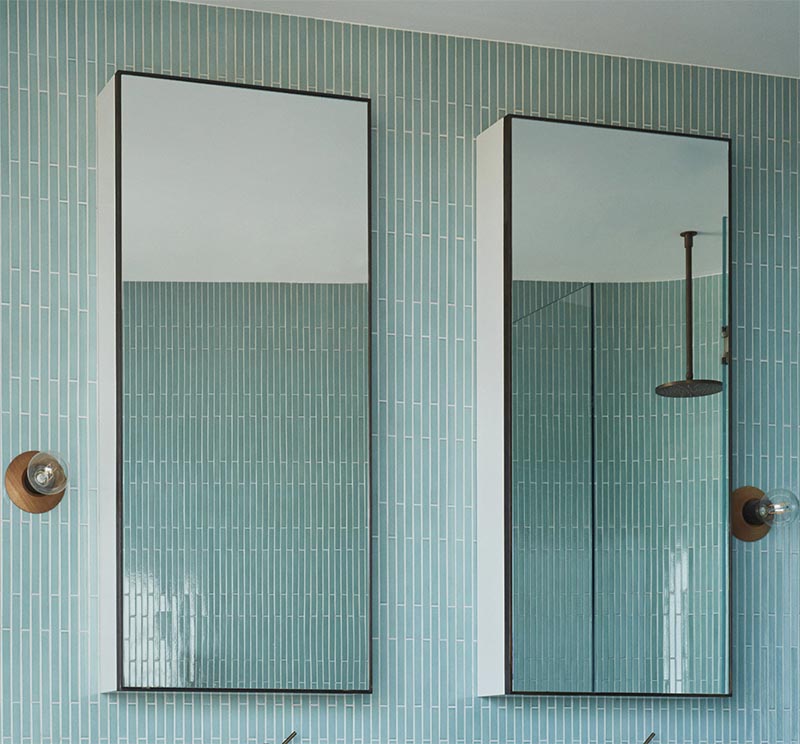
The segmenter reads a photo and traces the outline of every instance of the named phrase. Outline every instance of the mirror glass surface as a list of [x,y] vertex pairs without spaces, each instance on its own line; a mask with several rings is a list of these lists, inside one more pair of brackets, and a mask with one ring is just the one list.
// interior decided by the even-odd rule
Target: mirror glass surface
[[[512,119],[511,298],[507,298],[511,420],[509,549],[512,692],[716,695],[729,693],[728,368],[724,365],[722,327],[728,325],[728,142],[723,141],[519,118]],[[671,398],[655,394],[659,384],[684,379],[687,370],[685,230],[698,231],[692,246],[693,376],[722,382],[722,392],[701,397]]]
[[121,673],[124,688],[364,691],[370,688],[370,460],[368,101],[131,75],[121,75],[121,232],[120,405]]

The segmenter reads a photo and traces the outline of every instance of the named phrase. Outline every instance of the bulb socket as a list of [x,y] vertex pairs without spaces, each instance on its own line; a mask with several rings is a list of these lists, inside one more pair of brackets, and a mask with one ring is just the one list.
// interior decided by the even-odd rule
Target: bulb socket
[[751,486],[743,486],[732,492],[730,500],[730,521],[732,534],[738,539],[745,542],[755,542],[766,536],[771,529],[771,525],[765,522],[758,513],[758,505],[765,494],[761,489]]
[[763,518],[760,513],[759,506],[762,500],[753,498],[747,501],[742,508],[742,517],[747,524],[753,526],[760,526],[768,523]]

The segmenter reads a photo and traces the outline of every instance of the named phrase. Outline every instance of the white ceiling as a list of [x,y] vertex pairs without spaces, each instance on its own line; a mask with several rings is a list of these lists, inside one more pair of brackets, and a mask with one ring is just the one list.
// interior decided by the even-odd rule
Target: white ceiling
[[512,275],[514,279],[579,282],[642,282],[681,279],[685,272],[685,254],[680,231],[695,230],[693,272],[695,276],[720,274],[723,267],[723,220],[728,208],[728,144],[723,141],[514,118],[512,128],[512,214],[513,246]]
[[123,277],[124,281],[365,283],[368,276],[367,108],[362,102],[126,75],[123,79],[122,116]]
[[800,0],[190,0],[206,3],[394,28],[531,44],[535,45],[796,77],[800,77]]

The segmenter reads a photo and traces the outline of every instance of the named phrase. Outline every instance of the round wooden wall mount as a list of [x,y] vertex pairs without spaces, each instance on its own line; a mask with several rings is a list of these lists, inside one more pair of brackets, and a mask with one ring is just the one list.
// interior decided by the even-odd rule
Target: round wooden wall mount
[[5,474],[5,487],[11,501],[19,508],[27,512],[37,514],[48,512],[56,507],[63,498],[65,491],[50,495],[42,495],[31,489],[27,479],[27,468],[30,461],[38,451],[33,450],[21,453],[10,462]]
[[751,500],[760,500],[765,494],[761,489],[751,486],[743,486],[735,490],[731,496],[731,527],[733,535],[741,541],[752,542],[762,539],[770,530],[770,524],[752,525],[744,520],[743,510],[746,503]]

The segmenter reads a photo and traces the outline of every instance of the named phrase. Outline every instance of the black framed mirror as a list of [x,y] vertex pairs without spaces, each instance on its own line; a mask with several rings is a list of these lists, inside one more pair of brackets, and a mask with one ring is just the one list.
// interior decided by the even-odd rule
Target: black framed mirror
[[370,103],[367,99],[120,71],[101,97],[99,112],[113,113],[115,259],[107,266],[116,284],[114,350],[117,590],[116,689],[329,692],[371,691],[371,460]]
[[[491,666],[492,689],[510,694],[646,695],[717,696],[730,694],[730,544],[728,519],[730,373],[726,343],[730,314],[728,227],[729,207],[729,140],[510,115],[479,137],[479,167],[501,197],[479,187],[479,301],[485,303],[486,328],[479,327],[479,455],[502,475],[503,515],[482,539],[505,577],[503,591],[492,595],[503,611],[487,612],[487,622],[502,629],[504,663]],[[492,362],[497,350],[481,351],[490,325],[502,328],[502,364]],[[481,211],[495,215],[481,242]],[[482,393],[494,380],[501,388],[490,400]],[[490,491],[480,495],[489,510]]]

